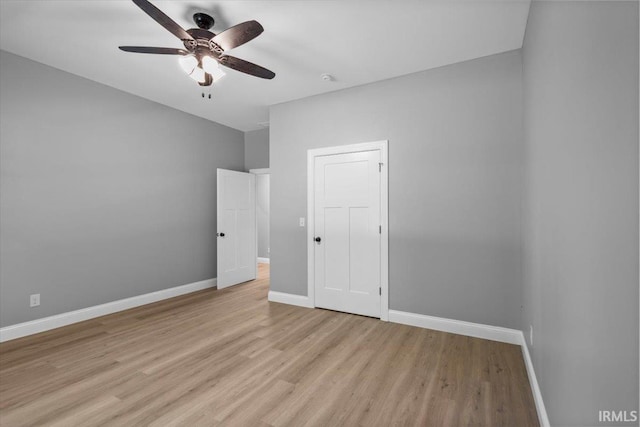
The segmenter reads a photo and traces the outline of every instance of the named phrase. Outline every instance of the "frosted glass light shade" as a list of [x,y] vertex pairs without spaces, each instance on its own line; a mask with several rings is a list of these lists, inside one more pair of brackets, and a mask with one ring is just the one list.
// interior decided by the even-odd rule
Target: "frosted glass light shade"
[[223,70],[219,67],[218,63],[213,57],[205,56],[202,60],[202,67],[207,73],[211,74],[215,81],[221,78],[225,75]]
[[198,61],[196,57],[192,55],[187,55],[179,58],[179,63],[181,67],[187,74],[191,75],[193,71],[194,71],[198,64]]
[[190,75],[191,78],[200,83],[204,83],[205,81],[205,73],[203,69],[199,67],[195,67]]

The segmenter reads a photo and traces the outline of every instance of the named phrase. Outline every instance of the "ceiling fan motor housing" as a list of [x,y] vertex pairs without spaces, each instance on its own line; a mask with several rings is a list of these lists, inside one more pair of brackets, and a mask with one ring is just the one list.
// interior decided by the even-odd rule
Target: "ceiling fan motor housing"
[[205,29],[194,28],[185,31],[194,38],[191,40],[182,40],[187,50],[196,54],[210,54],[212,53],[218,56],[224,52],[223,49],[212,40],[215,34]]
[[201,29],[208,30],[213,27],[213,26],[215,22],[214,18],[207,14],[203,13],[196,13],[193,15],[193,19],[197,26]]

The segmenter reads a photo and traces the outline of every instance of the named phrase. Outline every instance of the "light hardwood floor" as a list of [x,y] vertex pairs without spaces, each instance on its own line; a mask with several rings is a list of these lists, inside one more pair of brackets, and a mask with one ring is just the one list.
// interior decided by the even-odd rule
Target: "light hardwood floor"
[[300,425],[333,426],[341,425],[384,426],[399,425],[444,426],[533,426],[539,424],[523,360],[518,346],[384,322],[375,319],[318,309],[309,309],[267,302],[268,265],[261,263],[258,280],[219,291],[206,290],[13,341],[0,344],[0,426],[45,425],[68,426],[137,425],[170,426],[261,426]]

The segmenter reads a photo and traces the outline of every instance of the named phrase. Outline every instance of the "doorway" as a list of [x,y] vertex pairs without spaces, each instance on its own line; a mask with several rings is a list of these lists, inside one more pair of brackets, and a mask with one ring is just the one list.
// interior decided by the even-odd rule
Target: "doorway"
[[388,321],[388,186],[387,141],[374,142],[308,150],[308,294],[313,306],[379,318]]
[[262,168],[260,169],[250,169],[249,172],[255,175],[256,185],[256,231],[258,276],[269,277],[270,251],[270,168]]

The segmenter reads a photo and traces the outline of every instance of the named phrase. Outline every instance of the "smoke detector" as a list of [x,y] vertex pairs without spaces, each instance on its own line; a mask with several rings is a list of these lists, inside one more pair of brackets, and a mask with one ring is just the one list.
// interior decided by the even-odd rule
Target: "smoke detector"
[[326,73],[321,75],[321,79],[326,82],[329,82],[334,80],[333,76],[329,74]]

